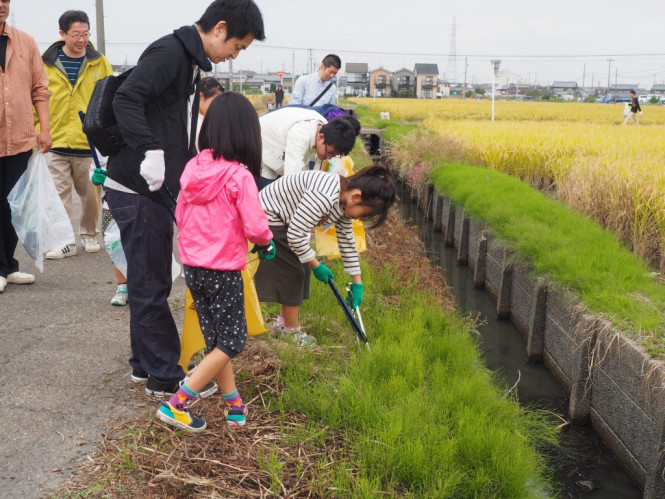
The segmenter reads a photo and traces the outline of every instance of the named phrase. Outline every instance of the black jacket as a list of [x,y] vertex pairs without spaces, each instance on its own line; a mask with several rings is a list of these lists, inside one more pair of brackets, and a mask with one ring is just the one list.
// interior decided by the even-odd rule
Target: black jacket
[[[121,151],[109,158],[107,173],[110,178],[140,194],[161,200],[159,193],[149,191],[147,183],[140,174],[140,165],[147,150],[163,149],[165,153],[165,183],[176,197],[180,189],[179,179],[187,162],[194,154],[194,148],[189,148],[190,132],[187,128],[188,98],[195,93],[194,76],[195,66],[209,72],[213,67],[205,54],[200,36],[195,26],[184,26],[152,43],[140,57],[135,68],[117,91],[113,104],[114,113],[126,144]],[[193,118],[199,114],[194,108]]]

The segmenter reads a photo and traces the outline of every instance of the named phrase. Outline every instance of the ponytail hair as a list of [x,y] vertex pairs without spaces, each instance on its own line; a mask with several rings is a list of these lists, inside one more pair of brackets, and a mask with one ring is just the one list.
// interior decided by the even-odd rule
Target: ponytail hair
[[359,189],[361,192],[361,205],[371,207],[368,217],[374,219],[372,225],[368,228],[373,229],[378,227],[384,223],[388,215],[389,210],[396,200],[396,191],[391,172],[387,166],[383,165],[372,165],[361,170],[347,178],[341,178],[345,189]]

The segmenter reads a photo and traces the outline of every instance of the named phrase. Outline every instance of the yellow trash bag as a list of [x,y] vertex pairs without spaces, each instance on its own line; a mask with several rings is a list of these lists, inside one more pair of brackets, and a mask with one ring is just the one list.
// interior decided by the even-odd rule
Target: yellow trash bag
[[[248,336],[256,336],[266,331],[253,278],[258,268],[259,258],[253,254],[248,254],[248,261],[245,269],[241,271],[244,285],[244,301],[248,332]],[[191,357],[197,352],[206,348],[205,341],[202,334],[193,300],[188,287],[185,293],[185,308],[183,332],[181,340],[181,354],[179,364],[186,371]]]
[[[337,240],[335,226],[333,225],[326,230],[322,226],[315,227],[315,243],[317,256],[324,257],[331,259],[337,259],[341,258]],[[367,249],[365,233],[363,225],[360,220],[354,220],[352,227],[354,235],[357,253],[365,252]]]

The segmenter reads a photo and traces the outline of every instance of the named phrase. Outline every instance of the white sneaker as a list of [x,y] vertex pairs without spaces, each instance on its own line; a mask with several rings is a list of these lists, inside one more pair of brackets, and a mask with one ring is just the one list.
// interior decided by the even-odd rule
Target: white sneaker
[[53,260],[63,259],[63,258],[77,255],[77,249],[75,244],[70,244],[61,248],[57,248],[49,251],[45,254],[45,258]]
[[96,239],[94,238],[82,237],[82,242],[84,246],[85,251],[89,253],[94,253],[99,252],[101,248]]
[[5,289],[7,283],[7,279],[4,277],[0,276],[0,292],[1,294],[4,290],[4,287]]
[[32,284],[35,280],[35,276],[31,274],[27,273],[19,272],[17,271],[7,275],[6,281],[7,283],[18,284]]

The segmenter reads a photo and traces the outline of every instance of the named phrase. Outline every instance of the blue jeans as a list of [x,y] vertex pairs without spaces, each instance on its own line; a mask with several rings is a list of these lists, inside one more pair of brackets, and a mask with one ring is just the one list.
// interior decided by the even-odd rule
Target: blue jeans
[[173,223],[170,211],[161,203],[144,196],[107,189],[106,200],[112,215],[120,230],[121,241],[127,261],[127,286],[129,295],[131,355],[129,362],[132,368],[143,370],[150,376],[162,381],[174,381],[184,378],[184,372],[178,364],[180,356],[180,342],[177,328],[167,301],[172,285],[171,269],[173,246]]

